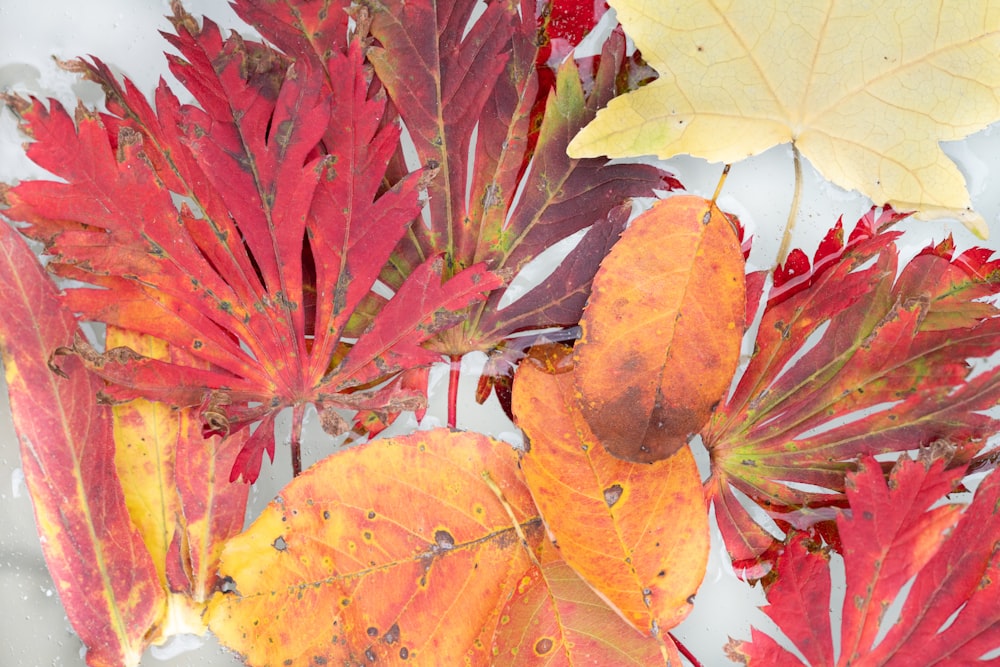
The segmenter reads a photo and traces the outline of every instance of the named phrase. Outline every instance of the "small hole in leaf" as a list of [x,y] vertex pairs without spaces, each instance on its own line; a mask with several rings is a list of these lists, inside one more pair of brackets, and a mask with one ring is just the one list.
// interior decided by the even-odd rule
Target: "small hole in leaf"
[[603,491],[605,502],[609,508],[615,505],[621,497],[623,493],[623,487],[619,484],[614,484]]
[[449,550],[453,549],[455,545],[455,541],[452,535],[448,532],[444,530],[437,530],[434,537],[438,547],[443,550]]
[[287,543],[281,535],[271,544],[275,549],[279,551],[283,551],[287,550]]

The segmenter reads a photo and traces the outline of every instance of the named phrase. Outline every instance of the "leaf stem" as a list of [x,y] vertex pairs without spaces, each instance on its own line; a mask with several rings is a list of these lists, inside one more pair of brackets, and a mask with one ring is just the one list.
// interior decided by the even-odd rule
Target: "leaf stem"
[[447,408],[448,412],[447,423],[448,428],[453,429],[457,428],[457,405],[458,387],[460,376],[462,355],[449,355],[449,360],[450,366],[449,371]]
[[786,259],[790,249],[791,241],[795,225],[798,215],[802,185],[802,178],[801,157],[797,147],[793,144],[792,148],[793,152],[794,174],[795,179],[793,196],[790,207],[788,219],[776,260],[775,266],[782,264]]
[[681,654],[695,667],[703,667],[702,663],[696,658],[686,646],[671,633],[667,633],[676,646]]
[[715,204],[721,192],[721,191],[730,171],[731,165],[728,163],[724,165],[723,171],[722,171],[716,188],[711,199],[712,203]]
[[302,425],[304,414],[304,405],[300,404],[296,404],[292,409],[292,418],[290,442],[291,457],[293,477],[299,476],[302,472],[301,457],[301,439]]

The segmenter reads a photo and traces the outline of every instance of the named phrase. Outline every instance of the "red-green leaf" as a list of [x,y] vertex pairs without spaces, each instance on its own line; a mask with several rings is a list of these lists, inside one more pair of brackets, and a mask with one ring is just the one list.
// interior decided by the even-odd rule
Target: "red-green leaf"
[[795,270],[788,264],[778,273],[757,334],[755,354],[727,403],[717,411],[702,434],[712,453],[713,476],[709,484],[726,544],[735,560],[754,559],[774,544],[772,537],[742,508],[738,491],[764,507],[783,529],[814,527],[835,541],[831,507],[845,506],[844,477],[860,455],[902,451],[944,440],[957,448],[952,465],[959,466],[974,461],[998,422],[982,412],[1000,400],[1000,371],[993,369],[972,376],[968,358],[989,356],[1000,347],[1000,310],[982,299],[1000,290],[1000,264],[980,248],[955,256],[950,240],[925,250],[899,270],[895,233],[877,230],[900,217],[889,211],[876,218],[874,211],[863,218],[845,244],[838,224],[822,245],[810,270],[802,254],[794,254]]
[[[971,504],[963,511],[956,504],[931,507],[961,479],[962,469],[945,470],[945,461],[925,453],[919,462],[905,457],[894,467],[887,485],[878,462],[865,458],[858,473],[849,475],[847,491],[851,511],[839,514],[837,520],[843,542],[847,589],[842,611],[839,658],[835,663],[829,613],[830,582],[826,554],[810,549],[805,535],[796,532],[777,563],[777,581],[768,591],[769,606],[763,608],[811,665],[940,665],[977,664],[980,657],[1000,647],[1000,478],[995,472],[982,481]],[[752,641],[733,641],[727,648],[732,657],[749,665],[796,665],[804,663],[769,636],[754,628]],[[897,620],[888,628],[882,627],[885,612],[909,581],[913,580]]]
[[21,449],[21,460],[34,509],[45,558],[70,622],[88,649],[86,662],[92,666],[137,665],[151,628],[159,622],[165,597],[151,558],[136,527],[131,523],[115,466],[110,409],[95,403],[100,380],[83,372],[79,362],[70,358],[63,365],[65,375],[51,367],[51,354],[78,333],[73,315],[61,309],[56,289],[27,245],[11,227],[0,223],[0,291],[4,296],[4,316],[0,320],[0,342],[14,423]]

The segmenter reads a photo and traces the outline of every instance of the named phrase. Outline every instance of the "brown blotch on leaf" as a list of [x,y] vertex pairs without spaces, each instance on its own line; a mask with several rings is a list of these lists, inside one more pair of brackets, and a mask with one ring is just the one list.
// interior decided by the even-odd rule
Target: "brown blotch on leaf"
[[553,641],[547,637],[543,637],[536,642],[534,646],[534,651],[536,655],[543,656],[549,653],[552,649],[554,645]]
[[389,629],[382,637],[382,641],[389,645],[396,643],[400,638],[400,629],[398,623],[394,623]]

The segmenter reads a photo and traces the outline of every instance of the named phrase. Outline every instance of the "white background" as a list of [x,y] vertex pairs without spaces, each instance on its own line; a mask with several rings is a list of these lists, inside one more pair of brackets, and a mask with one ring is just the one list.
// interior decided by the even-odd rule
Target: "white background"
[[[98,89],[55,67],[52,57],[67,59],[92,53],[132,79],[149,94],[161,75],[171,80],[162,53],[168,46],[155,31],[170,30],[168,0],[109,0],[81,3],[70,0],[0,0],[0,90],[57,98],[70,109],[80,97],[90,107],[101,102]],[[83,665],[81,645],[70,629],[44,566],[21,470],[3,388],[0,409],[0,597],[4,604],[0,625],[0,665]],[[790,151],[783,146],[734,166],[719,203],[739,215],[756,239],[751,268],[767,268],[773,263],[790,205],[792,178]],[[735,579],[719,544],[715,541],[704,585],[697,598],[695,612],[675,632],[706,666],[730,664],[721,653],[728,636],[749,637],[749,624],[772,627],[755,607],[764,598]],[[968,177],[974,205],[994,230],[987,245],[998,247],[1000,232],[1000,130],[994,127],[968,140],[946,146]],[[849,225],[870,206],[862,197],[825,184],[806,163],[804,198],[794,244],[810,251],[841,212]],[[481,409],[472,402],[473,378],[483,358],[472,355],[465,362],[471,373],[460,386],[460,427],[517,439],[514,427],[501,417],[495,403]],[[7,110],[0,112],[0,181],[11,183],[43,175],[24,157],[13,117]],[[161,661],[172,650],[148,652],[142,665],[236,665],[241,663],[209,640],[188,638],[174,644],[176,649],[202,644],[198,650]],[[721,167],[681,157],[666,164],[695,195],[712,196]],[[979,243],[958,224],[946,222],[905,222],[909,252],[953,232],[960,249]],[[286,480],[289,468],[286,448],[279,447],[274,469],[267,467],[253,497],[251,512],[257,512]],[[223,0],[194,0],[184,3],[194,15],[207,15],[223,26],[247,32]],[[444,419],[443,368],[435,370],[431,413],[424,427]],[[306,466],[327,453],[328,442],[306,448]]]

